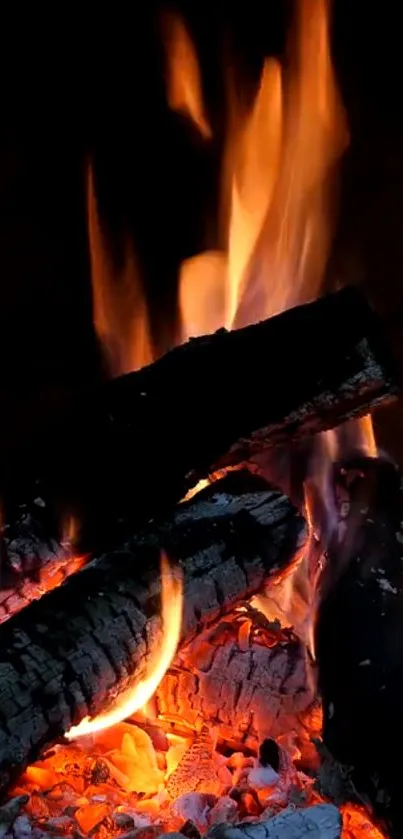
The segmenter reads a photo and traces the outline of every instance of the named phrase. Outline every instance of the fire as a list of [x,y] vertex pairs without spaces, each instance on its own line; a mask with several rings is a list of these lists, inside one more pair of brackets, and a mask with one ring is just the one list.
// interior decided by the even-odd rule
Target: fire
[[365,454],[369,457],[375,458],[377,456],[378,452],[373,425],[372,418],[369,414],[359,419],[356,423],[356,428],[360,428],[360,434]]
[[72,550],[77,542],[79,536],[80,528],[78,520],[73,514],[69,514],[64,517],[62,524],[62,530],[61,543],[63,547]]
[[305,515],[308,527],[308,538],[305,546],[295,556],[292,564],[280,575],[267,585],[265,591],[252,598],[251,605],[261,611],[269,621],[279,620],[282,626],[291,628],[304,644],[311,657],[312,661],[316,659],[314,638],[319,592],[319,584],[323,566],[323,557],[320,542],[314,527],[315,517],[313,511],[313,498],[310,485],[306,484],[304,488],[305,492]]
[[169,46],[167,53],[166,74],[167,100],[171,109],[188,116],[196,126],[204,138],[211,138],[211,129],[206,117],[204,109],[200,71],[193,44],[183,21],[176,16],[166,14],[164,19],[165,39]]
[[[296,12],[287,61],[268,59],[263,66],[258,89],[251,107],[246,111],[234,86],[229,87],[229,119],[224,157],[221,216],[225,221],[226,250],[204,252],[186,260],[180,268],[179,295],[183,339],[223,327],[231,328],[253,323],[320,294],[331,244],[335,169],[348,141],[347,126],[332,67],[329,44],[329,8],[326,0],[296,0]],[[211,737],[198,720],[147,712],[146,707],[159,686],[169,694],[168,681],[176,676],[170,670],[180,638],[183,591],[183,579],[161,555],[161,594],[162,646],[153,652],[145,678],[119,695],[103,713],[70,729],[65,736],[78,744],[58,747],[26,772],[24,781],[31,795],[28,812],[43,821],[45,812],[68,813],[66,833],[79,829],[101,839],[119,829],[152,828],[153,819],[173,833],[191,819],[203,834],[211,814],[211,824],[231,812],[241,820],[247,817],[269,818],[298,792],[307,807],[323,800],[313,787],[312,776],[299,768],[305,758],[307,770],[312,769],[312,745],[308,738],[321,730],[319,702],[310,710],[301,732],[288,729],[277,737],[281,761],[269,780],[258,788],[253,785],[263,767],[258,765],[259,742],[246,748],[241,738],[237,752],[218,751],[218,737]],[[318,436],[313,443],[305,486],[305,512],[309,538],[287,571],[249,604],[264,614],[270,623],[269,629],[245,614],[234,642],[233,633],[239,614],[228,615],[214,629],[216,645],[225,652],[226,638],[231,644],[228,668],[235,650],[247,663],[253,645],[284,648],[291,628],[314,660],[314,632],[323,559],[323,547],[336,525],[337,512],[333,492],[333,465],[354,450],[375,458],[377,451],[370,415]],[[147,309],[132,245],[126,242],[122,269],[115,269],[101,221],[92,165],[88,169],[88,228],[92,278],[94,325],[113,376],[147,364],[153,357]],[[204,140],[213,136],[203,101],[201,75],[195,50],[185,24],[171,14],[165,18],[167,100],[171,108],[191,119]],[[360,806],[350,804],[343,806],[343,839],[383,836]],[[207,795],[201,812],[184,813],[182,797],[198,789]],[[210,647],[195,643],[185,654],[208,671]],[[200,675],[196,692],[190,671],[185,690],[196,695],[201,723],[207,702]],[[215,479],[212,475],[187,494],[185,501]],[[74,528],[66,527],[66,542],[74,541]],[[135,724],[123,722],[141,709]],[[231,789],[239,792],[239,800],[229,798]],[[298,732],[299,745],[290,743]]]
[[369,415],[347,422],[341,428],[336,431],[332,432],[335,436],[336,441],[337,457],[341,460],[348,457],[353,454],[359,454],[366,457],[372,458],[376,457],[378,453],[371,415]]
[[180,637],[183,593],[182,575],[179,571],[171,569],[166,556],[163,552],[161,558],[161,613],[163,634],[162,643],[160,649],[155,651],[148,666],[148,674],[133,688],[129,688],[117,697],[113,706],[103,713],[93,718],[86,717],[78,725],[73,727],[66,733],[66,737],[70,740],[108,728],[131,716],[140,708],[144,706],[153,695],[174,658]]
[[[229,327],[254,322],[318,295],[322,282],[330,245],[332,228],[333,168],[347,145],[348,135],[344,113],[339,97],[331,62],[328,33],[329,23],[328,4],[323,0],[299,0],[288,62],[283,65],[270,58],[263,66],[259,88],[250,112],[245,114],[235,90],[230,90],[231,114],[225,158],[225,179],[222,198],[223,212],[229,203],[226,255],[219,265],[217,255],[201,255],[182,271],[180,285],[182,319],[188,335],[187,323],[200,332],[206,328],[206,288],[210,289],[213,300],[213,329],[217,318],[217,301],[222,301],[221,324]],[[200,329],[194,322],[194,312],[200,312]],[[204,271],[204,283],[200,283],[201,263]]]
[[87,202],[89,247],[90,253],[94,327],[102,347],[110,374],[114,376],[135,370],[151,362],[153,357],[147,308],[132,242],[127,237],[124,244],[123,263],[119,270],[115,267],[105,232],[102,225],[95,186],[93,166],[89,164],[87,172]]

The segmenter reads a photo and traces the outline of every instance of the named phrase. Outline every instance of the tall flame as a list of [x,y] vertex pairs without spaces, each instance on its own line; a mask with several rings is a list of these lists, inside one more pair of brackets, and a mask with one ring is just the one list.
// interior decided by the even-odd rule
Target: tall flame
[[85,717],[78,726],[74,726],[64,735],[70,740],[108,728],[131,716],[148,702],[155,692],[173,659],[179,642],[180,636],[182,612],[183,586],[182,575],[176,570],[171,569],[166,555],[162,552],[161,559],[161,608],[162,630],[162,643],[160,648],[154,651],[148,666],[146,676],[136,684],[134,688],[129,687],[117,697],[112,707],[103,713],[93,718]]
[[[265,61],[258,91],[249,114],[245,115],[235,91],[231,90],[232,113],[227,140],[223,208],[229,199],[228,250],[220,266],[217,260],[202,254],[182,271],[180,281],[180,304],[185,336],[189,334],[189,322],[194,333],[205,331],[208,318],[207,291],[212,302],[211,328],[215,328],[218,319],[216,306],[221,305],[221,324],[230,327],[255,322],[318,295],[323,278],[332,233],[332,172],[348,141],[347,127],[332,68],[329,45],[329,12],[326,0],[298,0],[288,60],[283,66],[273,59]],[[194,313],[199,309],[200,323],[195,323]]]
[[[348,144],[348,129],[332,66],[329,41],[329,3],[325,0],[296,0],[294,22],[286,62],[266,59],[254,103],[247,114],[233,84],[230,90],[230,115],[225,153],[222,212],[227,218],[227,251],[203,253],[187,261],[182,267],[180,277],[180,305],[184,338],[214,330],[223,325],[230,328],[255,322],[318,296],[323,282],[333,229],[335,175],[338,160]],[[271,596],[271,609],[275,598],[277,609],[285,619],[292,617],[313,655],[313,624],[317,601],[316,587],[321,572],[310,561],[316,535],[326,542],[336,525],[337,514],[333,486],[333,465],[336,460],[358,450],[370,456],[377,455],[371,417],[367,416],[344,427],[318,436],[313,444],[306,489],[310,528],[309,546]]]
[[118,271],[115,267],[105,233],[102,227],[95,187],[93,168],[89,164],[87,175],[87,200],[88,226],[93,304],[93,320],[95,329],[102,346],[110,373],[114,376],[140,368],[153,360],[147,309],[132,243],[126,239],[123,267]]

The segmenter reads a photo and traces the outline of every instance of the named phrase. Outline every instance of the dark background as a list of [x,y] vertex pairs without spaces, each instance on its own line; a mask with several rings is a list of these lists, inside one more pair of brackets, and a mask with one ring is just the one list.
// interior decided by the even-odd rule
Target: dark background
[[[197,0],[174,7],[183,12],[198,47],[205,84],[205,92],[216,139],[207,149],[188,124],[168,111],[165,101],[158,3],[153,1],[138,7],[110,6],[105,15],[89,8],[75,16],[58,7],[57,14],[16,8],[12,19],[2,15],[0,59],[1,107],[0,136],[0,453],[23,443],[37,429],[51,424],[76,389],[103,375],[91,321],[91,299],[85,216],[84,164],[88,153],[94,158],[102,210],[114,235],[126,224],[133,233],[151,308],[155,343],[160,350],[168,346],[175,329],[175,287],[179,261],[213,243],[220,152],[224,120],[223,92],[225,47],[230,43],[242,73],[256,79],[264,53],[282,53],[291,0],[252,0],[238,4]],[[341,212],[329,270],[330,284],[345,282],[362,283],[377,308],[403,326],[403,114],[401,37],[398,5],[390,1],[372,5],[362,0],[334,0],[333,49],[336,68],[350,122],[351,144],[342,166]],[[377,412],[376,423],[380,444],[403,462],[403,444],[400,440],[401,406]]]

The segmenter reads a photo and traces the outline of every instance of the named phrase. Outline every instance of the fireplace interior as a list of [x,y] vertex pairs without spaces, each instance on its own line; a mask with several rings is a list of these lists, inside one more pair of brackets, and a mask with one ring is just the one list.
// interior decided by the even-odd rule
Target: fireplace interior
[[[401,337],[399,189],[402,166],[392,13],[386,24],[360,3],[348,10],[340,0],[278,0],[264,9],[254,2],[243,11],[197,3],[167,8],[154,4],[135,12],[135,27],[123,16],[75,21],[68,52],[60,35],[50,44],[10,21],[10,42],[26,71],[6,105],[5,145],[1,153],[0,259],[3,269],[3,321],[0,570],[0,832],[3,839],[151,839],[168,836],[174,839],[399,839],[403,836],[402,772],[403,722],[403,451],[400,432],[403,346]],[[59,94],[55,102],[48,80],[54,78]]]

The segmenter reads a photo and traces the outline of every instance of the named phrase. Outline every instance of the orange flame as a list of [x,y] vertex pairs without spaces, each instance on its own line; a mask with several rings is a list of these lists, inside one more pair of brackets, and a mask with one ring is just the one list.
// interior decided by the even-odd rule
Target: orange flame
[[65,549],[69,549],[73,550],[78,540],[80,529],[79,522],[75,515],[67,513],[62,522],[62,528],[61,543]]
[[283,75],[281,151],[272,197],[243,281],[245,301],[239,303],[242,323],[255,321],[317,296],[321,286],[329,249],[332,226],[332,195],[331,170],[346,147],[347,133],[345,117],[338,93],[331,61],[329,45],[329,7],[326,0],[300,0],[296,5],[295,24],[290,45],[290,58]]
[[180,573],[171,569],[167,558],[163,552],[161,558],[161,611],[163,635],[160,649],[155,651],[148,665],[148,674],[133,687],[129,687],[117,697],[113,706],[103,713],[93,718],[86,717],[78,725],[73,727],[66,733],[66,737],[70,740],[108,728],[131,716],[148,702],[156,690],[173,659],[179,642],[181,625],[183,592],[183,581]]
[[95,329],[102,346],[110,373],[114,376],[134,370],[147,364],[153,360],[147,309],[132,244],[126,239],[123,267],[119,270],[115,268],[100,217],[95,187],[93,168],[89,164],[87,175],[87,195],[88,227],[93,303],[93,319]]
[[369,414],[355,421],[355,427],[356,431],[359,435],[359,444],[362,450],[363,449],[366,456],[374,458],[377,456],[378,452],[373,425],[372,416]]
[[279,620],[283,627],[291,627],[295,633],[305,645],[310,654],[313,661],[315,661],[315,650],[314,635],[318,596],[318,585],[322,568],[319,546],[315,536],[312,512],[312,502],[308,486],[305,486],[305,513],[308,529],[308,537],[305,545],[296,553],[292,566],[288,567],[282,575],[267,584],[265,591],[253,597],[251,604],[265,615],[269,621]]
[[350,455],[359,454],[366,457],[373,458],[377,456],[378,452],[374,431],[372,419],[370,414],[348,422],[332,433],[336,436],[337,442],[337,455],[338,459],[347,459]]
[[[253,105],[247,113],[233,83],[230,90],[230,115],[225,153],[222,211],[227,217],[227,253],[212,251],[192,257],[182,265],[179,286],[179,299],[184,339],[214,330],[224,325],[229,328],[255,322],[318,296],[322,285],[331,242],[333,216],[334,176],[336,165],[348,142],[348,129],[332,66],[329,42],[329,3],[325,0],[298,0],[287,62],[266,59]],[[355,450],[375,457],[376,447],[370,415],[317,437],[313,446],[307,487],[307,510],[310,517],[310,546],[314,536],[328,537],[336,525],[337,513],[333,488],[333,462]],[[313,631],[316,599],[308,549],[272,595],[283,618],[297,627],[314,656]]]
[[205,114],[202,93],[202,85],[198,61],[193,44],[183,21],[178,16],[165,14],[164,25],[165,42],[167,47],[166,70],[167,100],[171,109],[189,117],[198,129],[203,137],[207,139],[211,137],[211,129]]
[[232,111],[227,141],[223,208],[229,199],[228,251],[220,261],[217,254],[203,254],[188,263],[180,278],[180,303],[185,336],[205,332],[208,313],[206,298],[210,299],[211,331],[220,323],[228,327],[254,322],[318,295],[322,281],[331,239],[332,171],[347,143],[347,127],[331,64],[328,33],[328,6],[325,0],[298,0],[288,62],[282,67],[273,59],[265,61],[258,91],[250,113],[245,116],[234,90],[231,91]]

